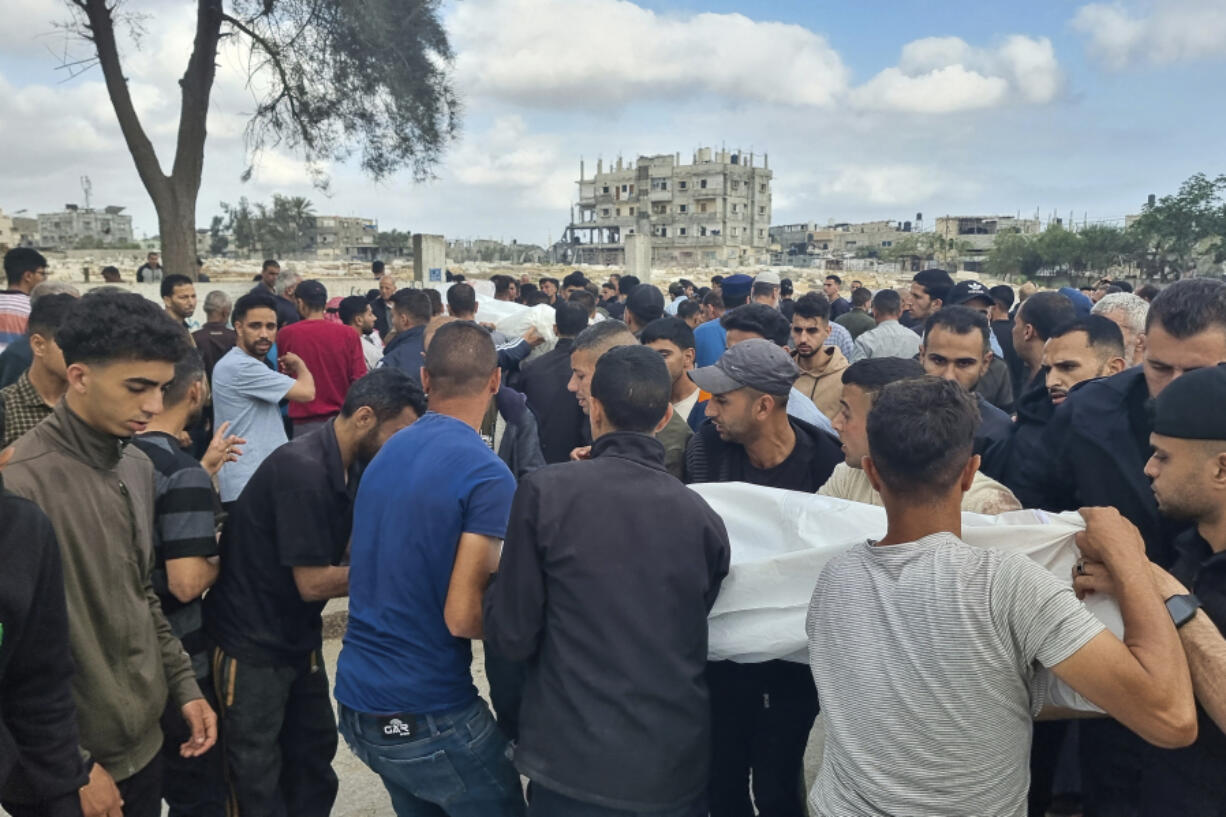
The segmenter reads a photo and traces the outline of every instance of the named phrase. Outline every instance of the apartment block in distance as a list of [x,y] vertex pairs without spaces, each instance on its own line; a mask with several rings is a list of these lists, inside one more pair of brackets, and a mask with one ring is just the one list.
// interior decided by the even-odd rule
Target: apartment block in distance
[[64,211],[56,213],[39,213],[38,218],[38,229],[41,245],[48,248],[69,249],[86,239],[92,244],[100,245],[125,244],[133,242],[132,217],[121,213],[126,208],[119,206],[107,206],[101,211],[88,207],[82,208],[75,204],[67,204]]
[[317,257],[324,259],[351,259],[374,260],[378,255],[377,237],[378,226],[375,220],[367,218],[325,215],[314,217],[315,228],[314,241]]
[[764,263],[769,256],[772,176],[765,154],[760,167],[755,165],[755,155],[703,147],[694,154],[692,164],[682,164],[680,154],[644,156],[626,165],[619,159],[607,172],[599,160],[594,178],[586,178],[584,164],[580,162],[579,201],[562,236],[568,262],[619,265],[625,264],[625,241],[628,235],[651,235],[653,266],[737,266]]

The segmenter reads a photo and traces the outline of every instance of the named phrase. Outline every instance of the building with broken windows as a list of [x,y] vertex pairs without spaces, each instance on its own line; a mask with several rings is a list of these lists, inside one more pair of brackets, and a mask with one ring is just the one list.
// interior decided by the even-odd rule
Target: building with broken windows
[[121,213],[125,208],[121,206],[108,206],[100,210],[69,203],[62,212],[38,214],[38,227],[40,246],[57,249],[69,249],[79,245],[95,246],[124,245],[133,243],[132,216]]
[[682,164],[680,154],[645,156],[626,164],[620,158],[607,171],[599,160],[594,177],[586,177],[584,162],[580,162],[579,194],[561,243],[562,262],[621,265],[626,262],[626,239],[633,234],[651,236],[652,266],[737,266],[764,263],[769,257],[772,175],[765,154],[758,166],[752,153],[704,148],[696,151],[690,164]]

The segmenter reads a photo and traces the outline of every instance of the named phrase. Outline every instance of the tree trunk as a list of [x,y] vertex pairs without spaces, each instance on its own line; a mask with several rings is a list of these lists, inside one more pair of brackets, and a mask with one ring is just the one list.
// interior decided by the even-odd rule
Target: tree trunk
[[180,84],[182,96],[176,151],[172,172],[165,175],[154,149],[139,120],[123,73],[115,36],[112,9],[105,0],[75,0],[86,14],[90,33],[119,124],[140,178],[151,198],[158,216],[164,265],[168,273],[181,273],[195,279],[197,273],[195,237],[195,207],[201,180],[209,98],[215,75],[216,55],[223,15],[222,0],[197,0],[197,28],[192,53]]

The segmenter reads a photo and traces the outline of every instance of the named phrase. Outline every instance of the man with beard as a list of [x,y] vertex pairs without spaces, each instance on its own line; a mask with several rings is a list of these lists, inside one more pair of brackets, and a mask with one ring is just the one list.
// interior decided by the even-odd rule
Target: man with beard
[[[1226,501],[1226,420],[1221,409],[1226,396],[1226,368],[1219,365],[1191,372],[1164,389],[1155,402],[1152,444],[1155,451],[1145,467],[1160,511],[1166,516],[1188,521],[1195,525],[1173,541],[1175,560],[1169,572],[1152,565],[1152,577],[1174,621],[1188,661],[1198,706],[1198,732],[1196,741],[1186,749],[1168,752],[1148,747],[1141,771],[1143,798],[1130,813],[1151,817],[1170,814],[1220,815],[1226,802],[1226,700],[1226,643],[1221,635],[1226,626]],[[1086,562],[1073,582],[1079,594],[1116,591],[1113,574],[1102,563]]]
[[[839,402],[842,391],[842,373],[850,364],[838,346],[824,345],[831,332],[831,304],[824,295],[810,292],[796,302],[791,321],[791,330],[794,347],[793,357],[801,372],[795,384],[796,389],[809,398],[826,417],[831,419],[839,412]],[[836,276],[829,276],[827,282]]]
[[218,361],[213,373],[214,423],[218,427],[228,422],[232,433],[247,440],[244,456],[237,462],[228,464],[217,474],[222,503],[235,502],[253,473],[268,455],[288,440],[278,405],[282,398],[295,402],[309,402],[315,398],[315,383],[310,371],[300,358],[292,354],[282,355],[279,361],[282,372],[274,371],[266,358],[276,338],[278,323],[275,300],[262,293],[250,293],[238,299],[233,314],[237,345]]
[[383,346],[374,334],[376,319],[371,305],[363,295],[353,295],[343,298],[338,308],[338,315],[342,323],[358,333],[364,358],[368,369],[372,371],[377,367],[383,356]]
[[330,766],[337,747],[337,734],[321,647],[322,613],[326,600],[348,594],[349,567],[341,565],[348,547],[356,492],[362,471],[387,439],[425,414],[425,397],[419,386],[403,372],[385,368],[366,375],[351,386],[340,413],[313,433],[298,438],[269,455],[245,487],[222,532],[220,577],[205,601],[205,628],[217,646],[211,660],[225,738],[226,773],[239,814],[328,816],[337,793],[337,777]]

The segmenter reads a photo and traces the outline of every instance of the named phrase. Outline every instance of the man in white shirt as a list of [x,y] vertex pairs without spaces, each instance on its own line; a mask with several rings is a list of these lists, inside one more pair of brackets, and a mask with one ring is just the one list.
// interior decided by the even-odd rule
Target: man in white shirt
[[973,448],[978,409],[974,398],[953,382],[924,378],[890,384],[878,396],[866,423],[870,453],[862,465],[887,510],[888,529],[882,541],[862,543],[828,561],[819,577],[806,622],[812,671],[827,722],[823,762],[808,801],[815,814],[836,817],[915,814],[1025,816],[1031,726],[1043,705],[1051,673],[1150,742],[1170,748],[1189,745],[1197,735],[1192,683],[1179,637],[1154,582],[1139,533],[1113,509],[1083,508],[1088,530],[1077,537],[1082,557],[1111,563],[1127,641],[1113,635],[1077,600],[1069,584],[1021,554],[972,547],[960,540],[962,496],[972,483],[978,464]]
[[310,371],[297,355],[288,353],[279,359],[281,373],[272,368],[265,358],[276,339],[277,329],[276,303],[270,294],[248,293],[236,301],[232,315],[237,340],[236,345],[219,360],[213,372],[214,425],[218,428],[228,421],[230,433],[246,440],[242,456],[237,461],[225,464],[218,474],[220,498],[224,504],[236,501],[252,475],[270,452],[288,441],[278,404],[282,398],[295,402],[310,402],[315,397],[315,384]]
[[[886,357],[859,361],[842,372],[843,388],[839,405],[840,409],[834,418],[833,425],[839,436],[846,459],[836,467],[829,479],[817,492],[822,495],[879,506],[883,505],[880,494],[873,488],[861,465],[862,459],[869,455],[866,421],[876,397],[886,385],[906,379],[924,377],[924,368],[918,361]],[[1007,487],[976,470],[973,483],[964,495],[961,506],[963,511],[992,515],[1023,508],[1021,504]]]
[[357,332],[362,343],[363,354],[368,371],[377,367],[383,356],[383,345],[375,334],[375,317],[371,304],[364,296],[352,295],[343,299],[338,307],[338,316],[343,324],[351,327]]

